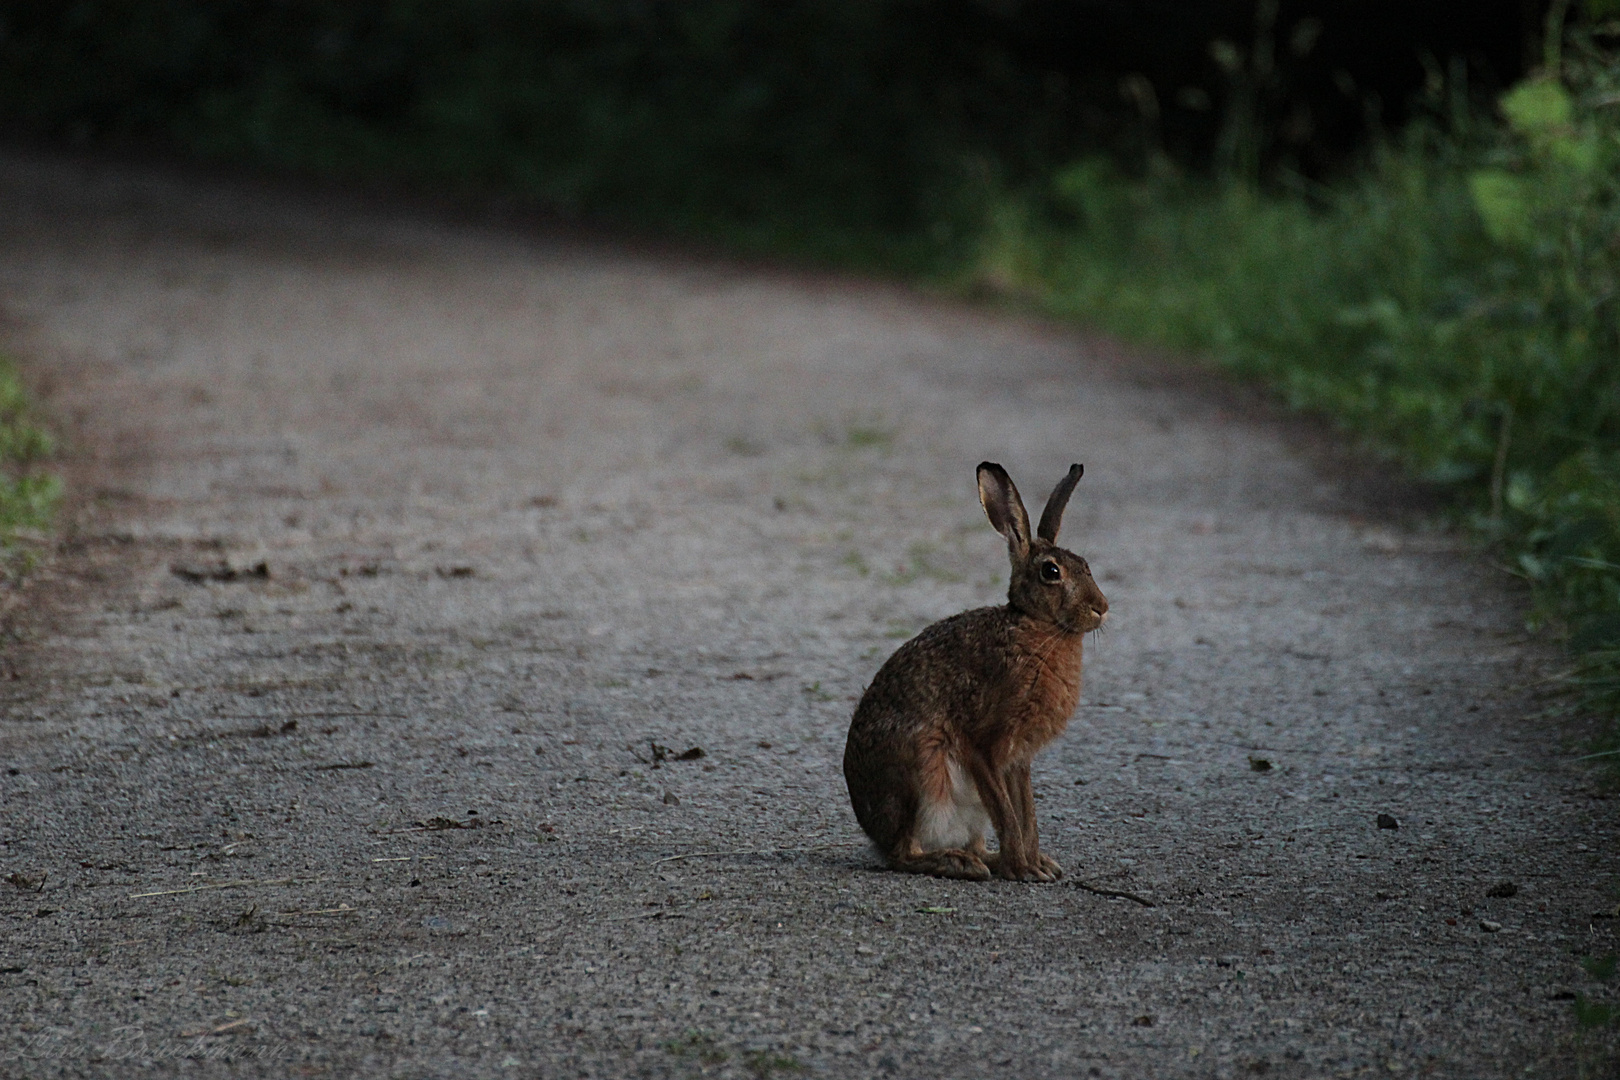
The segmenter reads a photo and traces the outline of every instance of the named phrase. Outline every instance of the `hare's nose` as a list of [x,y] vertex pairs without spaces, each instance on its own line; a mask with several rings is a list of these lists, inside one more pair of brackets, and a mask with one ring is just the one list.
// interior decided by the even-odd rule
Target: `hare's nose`
[[1109,604],[1105,597],[1099,592],[1098,592],[1092,605],[1093,609],[1099,616],[1108,614],[1109,609]]

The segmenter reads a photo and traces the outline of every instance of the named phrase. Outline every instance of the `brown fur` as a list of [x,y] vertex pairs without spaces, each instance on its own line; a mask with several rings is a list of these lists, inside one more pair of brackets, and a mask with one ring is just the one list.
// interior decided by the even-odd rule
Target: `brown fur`
[[[854,713],[844,757],[845,775],[857,819],[893,869],[967,879],[1056,880],[1062,869],[1040,851],[1029,767],[1035,753],[1062,733],[1079,700],[1084,634],[1100,625],[1108,607],[1083,559],[1055,545],[1063,508],[1082,470],[1075,465],[1049,498],[1037,536],[1030,537],[1027,515],[1015,487],[998,464],[979,465],[980,498],[993,525],[1007,538],[1012,567],[1008,605],[971,610],[934,624],[900,647],[877,673]],[[961,846],[923,846],[940,821],[954,821],[952,761],[982,806],[1001,848],[990,854],[981,837],[966,828]]]

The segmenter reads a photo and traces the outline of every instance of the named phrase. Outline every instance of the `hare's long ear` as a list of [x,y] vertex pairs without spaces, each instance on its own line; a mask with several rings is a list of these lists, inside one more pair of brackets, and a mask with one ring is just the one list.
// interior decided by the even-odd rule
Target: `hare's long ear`
[[1083,474],[1083,464],[1073,464],[1067,474],[1054,489],[1048,499],[1038,526],[1037,535],[1046,542],[1055,542],[1061,525],[1062,516],[1073,491]]
[[1001,465],[983,461],[977,468],[977,481],[981,503],[993,527],[1007,540],[1011,557],[1020,560],[1027,557],[1031,545],[1028,516],[1016,487]]

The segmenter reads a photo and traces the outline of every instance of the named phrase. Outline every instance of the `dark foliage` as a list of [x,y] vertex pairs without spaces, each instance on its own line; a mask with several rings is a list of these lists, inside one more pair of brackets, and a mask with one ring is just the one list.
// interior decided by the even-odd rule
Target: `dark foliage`
[[1162,148],[1193,168],[1218,159],[1233,95],[1272,137],[1257,145],[1266,159],[1321,173],[1359,147],[1377,116],[1393,119],[1433,66],[1455,56],[1484,83],[1516,76],[1523,48],[1524,4],[1443,2],[1184,3],[1177,0],[937,0],[553,0],[285,0],[271,4],[233,0],[11,0],[0,14],[0,124],[35,137],[84,143],[157,142],[199,155],[328,175],[398,175],[423,183],[515,191],[556,207],[684,226],[734,226],[804,235],[853,230],[896,238],[932,228],[934,245],[959,233],[961,189],[1027,179],[1101,148],[1132,158]]

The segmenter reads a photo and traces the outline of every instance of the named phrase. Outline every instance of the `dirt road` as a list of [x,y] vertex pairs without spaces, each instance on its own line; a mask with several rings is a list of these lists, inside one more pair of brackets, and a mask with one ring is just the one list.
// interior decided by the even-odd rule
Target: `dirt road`
[[[68,467],[80,491],[62,550],[11,616],[31,637],[7,645],[0,753],[0,1075],[547,1077],[597,1076],[1230,1077],[1608,1075],[1614,1044],[1576,1033],[1570,996],[1602,990],[1576,962],[1614,951],[1616,816],[1530,689],[1557,658],[1526,638],[1512,581],[1443,535],[1399,525],[1372,484],[1341,481],[1303,439],[1208,388],[1079,335],[861,283],[810,278],[225,181],[11,155],[0,159],[0,300],[7,336],[76,442]],[[1057,886],[949,882],[880,872],[849,812],[839,765],[852,702],[889,651],[930,620],[1002,597],[1005,551],[976,504],[973,468],[1000,460],[1036,502],[1075,460],[1087,465],[1063,538],[1090,560],[1114,614],[1089,648],[1082,708],[1035,770],[1044,845],[1070,872]]]

